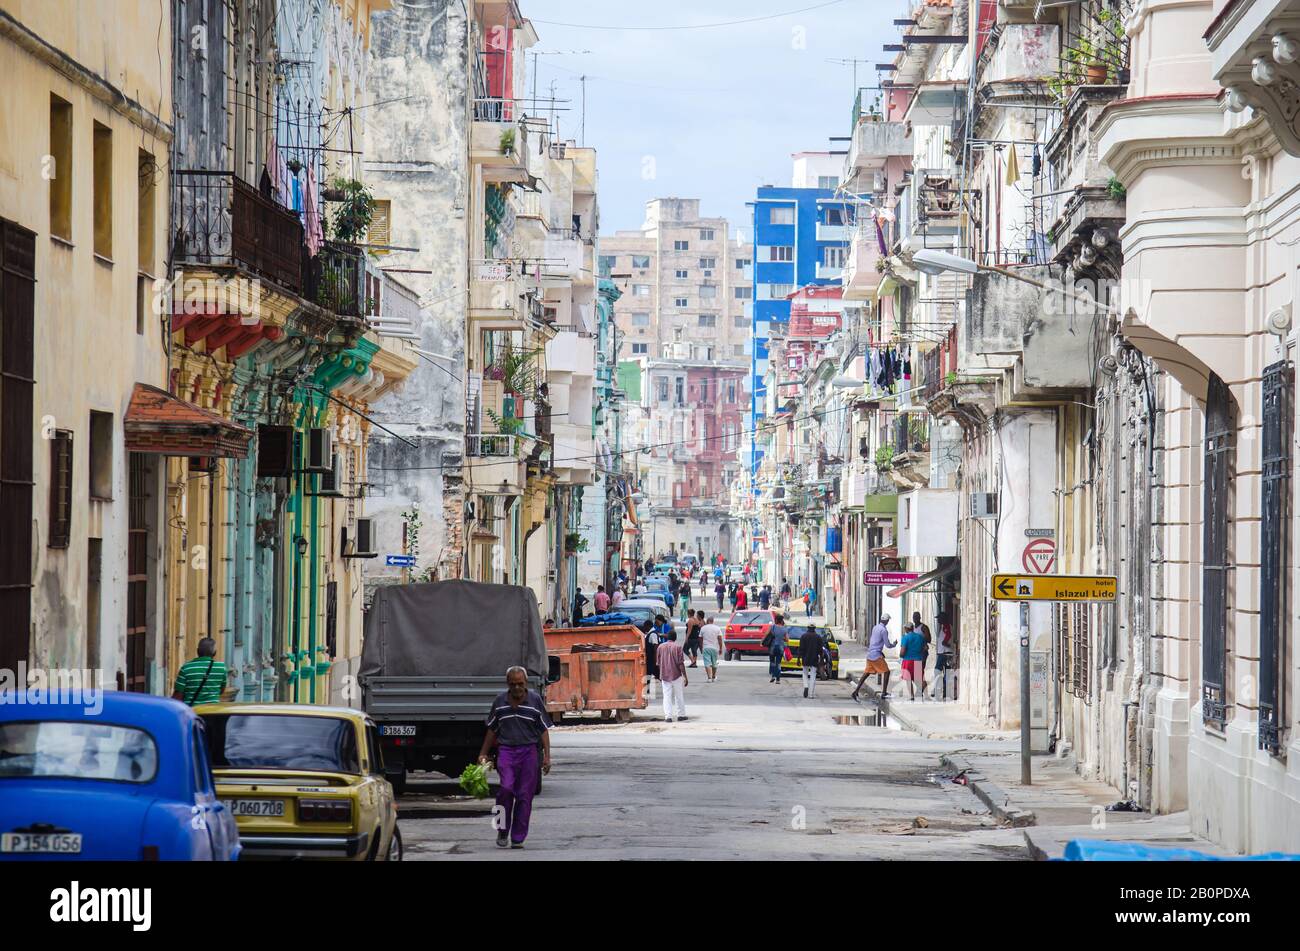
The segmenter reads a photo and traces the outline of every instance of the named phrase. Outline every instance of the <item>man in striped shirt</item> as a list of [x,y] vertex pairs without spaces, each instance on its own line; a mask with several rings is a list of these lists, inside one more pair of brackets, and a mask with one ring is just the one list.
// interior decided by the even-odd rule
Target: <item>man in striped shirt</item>
[[172,697],[191,706],[198,704],[218,701],[227,679],[227,668],[224,662],[216,660],[216,642],[213,638],[205,637],[199,641],[196,658],[184,663],[178,672]]
[[[528,832],[532,801],[538,789],[541,774],[549,773],[550,765],[549,721],[544,702],[538,693],[528,688],[526,669],[515,665],[507,670],[507,689],[494,700],[486,721],[486,732],[479,756],[480,764],[487,765],[492,746],[497,746],[496,767],[499,777],[494,823],[498,828],[497,845],[502,848],[522,848]],[[538,758],[539,743],[541,747],[541,763],[539,771]]]

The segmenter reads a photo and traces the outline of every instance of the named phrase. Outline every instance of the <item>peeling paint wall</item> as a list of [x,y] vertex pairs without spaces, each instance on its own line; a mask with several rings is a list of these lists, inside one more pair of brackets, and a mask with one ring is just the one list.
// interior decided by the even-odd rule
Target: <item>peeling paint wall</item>
[[391,10],[373,14],[369,90],[372,106],[366,110],[368,150],[364,177],[376,200],[391,202],[391,244],[417,250],[383,253],[379,265],[386,269],[410,269],[395,276],[416,292],[420,299],[419,348],[451,358],[421,362],[402,387],[373,404],[374,419],[415,444],[414,448],[382,431],[371,432],[367,512],[376,520],[378,559],[369,573],[368,584],[399,581],[400,569],[385,567],[383,554],[404,552],[404,512],[417,506],[421,522],[416,577],[433,568],[441,578],[461,575],[463,511],[462,472],[465,420],[465,343],[468,241],[465,216],[468,157],[469,42],[467,9],[461,0],[395,0]]

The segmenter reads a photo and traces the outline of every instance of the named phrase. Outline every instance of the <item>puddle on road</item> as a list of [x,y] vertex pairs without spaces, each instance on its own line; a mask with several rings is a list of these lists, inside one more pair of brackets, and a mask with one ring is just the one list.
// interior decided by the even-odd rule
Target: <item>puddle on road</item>
[[900,724],[895,720],[884,715],[878,711],[874,713],[839,715],[832,715],[832,721],[839,725],[864,726],[883,728],[897,731],[901,729]]

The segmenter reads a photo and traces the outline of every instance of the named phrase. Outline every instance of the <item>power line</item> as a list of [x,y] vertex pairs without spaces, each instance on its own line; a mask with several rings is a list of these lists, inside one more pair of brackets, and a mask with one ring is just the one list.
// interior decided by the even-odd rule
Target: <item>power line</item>
[[570,28],[609,31],[684,31],[724,27],[771,20],[825,8],[845,2],[845,0],[828,0],[826,2],[788,11],[734,20],[701,24],[662,26],[632,26],[570,23],[566,22],[534,19],[533,22]]

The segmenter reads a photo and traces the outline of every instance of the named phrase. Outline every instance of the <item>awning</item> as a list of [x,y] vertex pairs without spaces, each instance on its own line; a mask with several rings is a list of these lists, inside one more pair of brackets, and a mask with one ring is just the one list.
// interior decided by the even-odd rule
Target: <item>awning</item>
[[[886,592],[886,597],[895,598],[900,598],[910,593],[924,593],[937,592],[942,590],[937,583],[955,574],[960,570],[960,562],[956,561],[922,575],[911,581]],[[934,584],[934,587],[921,590],[926,584]]]
[[885,546],[876,548],[870,549],[870,554],[880,557],[896,558],[898,554],[896,546]]
[[215,412],[201,408],[154,386],[136,383],[124,420],[125,447],[127,451],[169,456],[187,457],[246,458],[253,434],[251,430],[228,419]]

